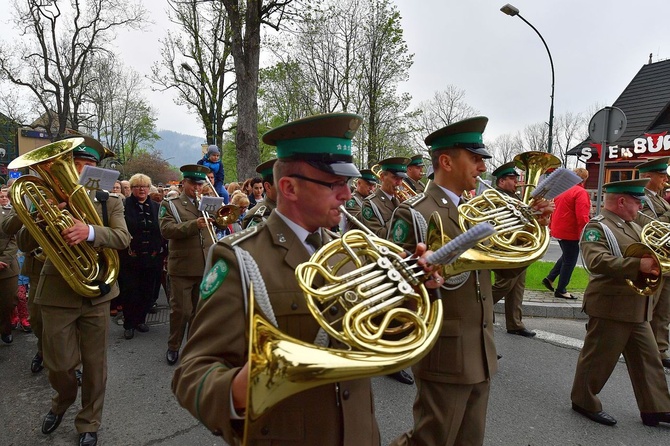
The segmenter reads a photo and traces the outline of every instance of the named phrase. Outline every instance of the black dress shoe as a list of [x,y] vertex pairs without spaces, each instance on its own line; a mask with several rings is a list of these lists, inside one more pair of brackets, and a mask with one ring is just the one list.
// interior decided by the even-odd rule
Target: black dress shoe
[[[611,416],[604,411],[596,412],[590,412],[577,405],[574,403],[572,403],[572,409],[577,412],[598,423],[609,426],[613,426],[618,422]],[[644,420],[644,413],[643,415],[643,422]]]
[[79,433],[79,446],[96,446],[97,444],[97,433],[95,432],[87,432],[83,433]]
[[497,358],[498,360],[502,359],[503,356],[501,354],[497,354]]
[[670,368],[670,358],[662,358],[662,363],[664,367],[669,368]]
[[4,334],[0,335],[0,337],[4,343],[9,344],[13,342],[13,336],[10,332],[9,334]]
[[153,303],[153,304],[149,310],[148,313],[152,314],[156,314],[157,312],[157,303]]
[[666,412],[667,413],[641,413],[642,423],[647,426],[657,426],[661,422],[666,423],[670,423],[670,413]]
[[389,375],[388,376],[402,383],[410,385],[415,383],[413,377],[403,370],[400,370],[400,371],[393,373]]
[[132,339],[134,336],[134,329],[130,328],[124,330],[124,338],[128,340]]
[[176,364],[179,358],[179,352],[168,349],[166,355],[167,364],[172,365]]
[[536,336],[536,333],[525,328],[521,329],[513,330],[507,330],[508,333],[511,334],[519,335],[525,337],[532,337]]
[[44,419],[42,425],[41,429],[43,434],[49,434],[56,430],[60,424],[63,418],[63,414],[55,414],[50,410]]
[[554,292],[555,292],[555,288],[554,288],[552,283],[548,278],[544,278],[542,281],[542,283],[549,291]]
[[138,331],[142,333],[145,333],[149,331],[149,328],[147,324],[143,323],[139,324],[134,328]]
[[36,353],[31,362],[31,366],[30,368],[32,373],[37,373],[41,371],[44,367],[43,366],[43,357],[38,353],[40,352]]

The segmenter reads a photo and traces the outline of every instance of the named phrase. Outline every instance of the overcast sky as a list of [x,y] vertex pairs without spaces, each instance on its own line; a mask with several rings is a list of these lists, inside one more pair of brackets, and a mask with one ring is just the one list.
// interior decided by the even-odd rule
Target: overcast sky
[[[451,84],[466,91],[466,101],[490,119],[486,139],[521,130],[527,125],[548,120],[551,88],[551,69],[546,51],[538,35],[518,17],[511,17],[499,12],[506,0],[395,0],[401,13],[405,39],[414,57],[414,64],[410,71],[410,80],[400,88],[413,96],[413,105],[430,98],[434,92]],[[650,52],[654,61],[670,58],[670,39],[667,25],[670,18],[670,0],[515,0],[511,3],[520,10],[520,14],[537,28],[547,42],[553,58],[555,70],[555,116],[567,112],[585,112],[595,105],[611,105],[642,66],[648,62]],[[159,40],[171,24],[166,19],[165,0],[143,0],[154,23],[144,32],[126,32],[115,41],[124,62],[143,74],[148,75],[152,62],[159,58]],[[158,113],[158,128],[199,136],[204,134],[197,118],[174,104],[173,93],[158,93],[147,90],[146,96]],[[3,24],[8,17],[7,0],[0,0],[0,20]],[[4,41],[7,36],[6,26],[0,26],[0,36]]]

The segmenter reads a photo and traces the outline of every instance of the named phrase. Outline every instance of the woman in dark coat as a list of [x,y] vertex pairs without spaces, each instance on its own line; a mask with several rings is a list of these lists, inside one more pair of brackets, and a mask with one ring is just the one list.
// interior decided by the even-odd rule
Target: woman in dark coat
[[140,332],[146,332],[150,329],[146,324],[146,316],[151,306],[156,283],[160,281],[164,246],[160,231],[158,218],[159,204],[149,198],[151,180],[148,176],[141,174],[135,174],[130,178],[131,194],[125,201],[125,218],[128,229],[132,237],[129,248],[119,252],[121,265],[119,281],[123,298],[124,326],[124,337],[132,340],[136,328]]

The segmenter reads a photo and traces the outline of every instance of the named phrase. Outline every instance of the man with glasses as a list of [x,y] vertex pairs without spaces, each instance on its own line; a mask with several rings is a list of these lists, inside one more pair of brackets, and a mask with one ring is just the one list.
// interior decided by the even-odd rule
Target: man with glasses
[[266,220],[269,215],[276,207],[277,191],[273,184],[274,179],[273,174],[273,169],[276,159],[274,158],[261,164],[256,167],[256,172],[259,173],[263,181],[262,185],[265,191],[265,198],[262,202],[258,203],[249,210],[244,217],[242,223],[242,228],[246,229],[248,227],[256,225]]
[[[641,178],[650,178],[645,188],[645,194],[642,212],[646,215],[638,215],[636,221],[641,227],[654,220],[665,223],[670,222],[670,204],[663,198],[663,191],[668,183],[668,175],[667,171],[670,158],[666,156],[657,158],[638,165],[637,169]],[[664,276],[661,289],[654,295],[653,314],[651,325],[657,343],[660,356],[664,367],[670,368],[669,340],[670,308],[670,276]]]
[[613,426],[617,421],[603,410],[598,395],[608,380],[622,353],[625,360],[642,420],[645,425],[656,426],[659,422],[670,423],[670,395],[654,335],[650,324],[653,296],[641,296],[626,283],[626,279],[634,280],[642,275],[658,277],[661,269],[656,260],[650,257],[622,256],[630,244],[639,243],[641,227],[634,222],[642,206],[641,200],[645,195],[644,188],[650,179],[638,179],[605,184],[604,208],[599,215],[589,221],[582,234],[580,247],[585,267],[592,273],[584,295],[583,311],[589,316],[584,343],[577,362],[571,396],[573,410],[598,423]]
[[183,189],[178,197],[164,200],[159,211],[160,231],[163,237],[168,240],[168,272],[170,279],[170,332],[166,357],[167,363],[172,366],[178,361],[180,348],[188,326],[192,321],[195,308],[197,304],[199,286],[203,276],[207,254],[213,242],[206,226],[211,224],[198,209],[199,202],[197,197],[209,171],[205,165],[189,164],[180,168],[183,175]]
[[292,395],[269,409],[259,419],[244,421],[249,370],[248,357],[247,309],[251,283],[257,303],[265,295],[262,313],[267,318],[276,320],[279,331],[313,345],[320,327],[311,314],[295,275],[297,265],[308,261],[312,253],[334,236],[327,230],[340,222],[340,206],[352,197],[347,181],[359,173],[352,163],[351,140],[363,119],[355,114],[338,113],[309,117],[277,127],[263,136],[263,142],[275,146],[278,159],[274,165],[274,186],[277,190],[277,207],[264,222],[223,239],[212,249],[210,267],[201,286],[201,298],[183,354],[182,361],[173,378],[173,390],[179,402],[215,434],[222,435],[228,444],[237,444],[246,427],[250,444],[288,443],[333,446],[345,445],[376,446],[380,444],[379,430],[374,415],[370,379],[360,379],[321,385]]
[[387,225],[394,211],[400,203],[396,195],[399,187],[401,187],[403,179],[407,178],[407,166],[410,162],[410,158],[400,157],[395,157],[383,160],[379,162],[380,170],[380,185],[375,192],[367,197],[364,202],[361,211],[363,222],[372,232],[382,238],[386,238],[387,232]]

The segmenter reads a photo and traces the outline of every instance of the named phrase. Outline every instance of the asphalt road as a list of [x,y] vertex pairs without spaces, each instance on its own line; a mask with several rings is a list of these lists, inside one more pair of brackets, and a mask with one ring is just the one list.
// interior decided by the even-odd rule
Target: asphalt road
[[[502,356],[497,375],[493,378],[488,413],[485,445],[664,445],[670,443],[670,426],[651,428],[642,426],[624,363],[620,363],[601,395],[605,409],[620,422],[616,427],[607,427],[596,424],[571,411],[569,395],[580,343],[584,333],[584,321],[537,318],[526,318],[527,327],[538,330],[537,338],[529,339],[507,334],[501,327],[496,326],[496,343]],[[172,369],[164,360],[168,330],[164,311],[154,321],[148,334],[137,333],[133,340],[124,340],[122,327],[112,325],[109,350],[109,372],[103,422],[99,434],[100,445],[222,445],[221,439],[213,436],[176,403],[170,389]],[[0,344],[0,445],[73,445],[78,442],[74,423],[75,406],[69,410],[58,430],[48,437],[41,433],[40,424],[49,407],[51,392],[45,372],[33,375],[28,368],[37,342],[32,334],[15,333],[15,342],[10,345]],[[373,379],[376,403],[376,412],[385,445],[402,432],[412,427],[411,410],[415,388],[383,377]]]

